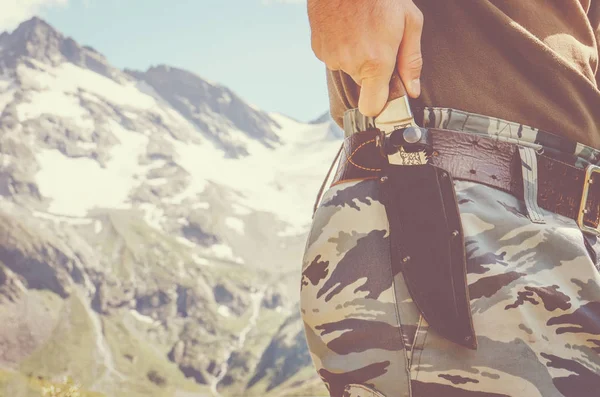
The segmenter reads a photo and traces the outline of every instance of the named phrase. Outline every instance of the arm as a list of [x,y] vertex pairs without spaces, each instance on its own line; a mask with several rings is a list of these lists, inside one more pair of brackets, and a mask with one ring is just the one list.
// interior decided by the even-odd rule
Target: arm
[[423,15],[411,0],[308,0],[308,12],[311,29],[311,41],[314,54],[331,70],[340,70],[351,76],[355,83],[360,86],[359,108],[362,113],[368,116],[377,116],[388,101],[390,81],[396,68],[409,95],[416,98],[421,93],[419,80],[422,67],[421,42]]

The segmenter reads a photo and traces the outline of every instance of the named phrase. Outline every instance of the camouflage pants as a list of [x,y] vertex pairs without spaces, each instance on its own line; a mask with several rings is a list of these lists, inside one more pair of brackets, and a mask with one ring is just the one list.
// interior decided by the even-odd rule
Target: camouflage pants
[[[374,179],[341,183],[328,189],[317,211],[307,243],[302,272],[301,306],[306,336],[315,367],[333,397],[405,397],[600,397],[600,272],[598,266],[600,246],[595,237],[582,233],[574,220],[543,210],[544,224],[529,221],[524,203],[511,195],[487,186],[464,181],[455,181],[467,253],[468,281],[473,319],[478,341],[478,350],[463,348],[443,338],[427,325],[412,302],[402,274],[392,276],[389,248],[387,215],[379,197],[379,185]],[[595,155],[593,149],[583,148]]]

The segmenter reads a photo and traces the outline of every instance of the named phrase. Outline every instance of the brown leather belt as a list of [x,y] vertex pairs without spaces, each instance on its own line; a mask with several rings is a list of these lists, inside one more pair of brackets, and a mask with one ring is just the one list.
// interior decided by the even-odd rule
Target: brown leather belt
[[[454,179],[476,182],[505,191],[522,200],[524,190],[520,155],[516,144],[501,141],[468,133],[436,129],[429,129],[433,149],[430,155],[430,163],[449,172]],[[575,166],[576,158],[559,152],[548,152],[538,154],[538,203],[541,208],[577,220],[579,215],[583,210],[583,225],[597,229],[600,222],[600,179],[597,169],[586,178],[586,170]],[[333,180],[333,185],[348,181],[378,178],[387,161],[376,142],[380,130],[372,129],[362,132],[356,133],[345,139],[336,173]],[[584,192],[589,194],[583,204]]]

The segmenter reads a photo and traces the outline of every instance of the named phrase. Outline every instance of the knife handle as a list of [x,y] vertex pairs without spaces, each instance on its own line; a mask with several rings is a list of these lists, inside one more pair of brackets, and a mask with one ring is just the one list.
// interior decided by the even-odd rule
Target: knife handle
[[384,108],[374,120],[376,127],[386,133],[390,133],[396,129],[403,128],[410,126],[416,126],[406,90],[397,70],[395,70],[390,81],[390,93],[387,103]]
[[391,78],[389,88],[390,86],[390,92],[388,102],[401,97],[407,95],[407,92],[403,83],[400,77],[396,68],[395,68],[394,72]]

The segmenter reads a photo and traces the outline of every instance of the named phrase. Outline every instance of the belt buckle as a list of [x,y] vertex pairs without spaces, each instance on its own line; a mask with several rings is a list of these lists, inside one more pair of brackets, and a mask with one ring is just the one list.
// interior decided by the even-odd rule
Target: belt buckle
[[594,173],[600,173],[600,166],[594,165],[589,165],[586,170],[585,178],[583,188],[582,194],[577,221],[577,223],[581,230],[584,232],[590,233],[596,236],[600,236],[600,225],[596,228],[585,225],[584,220],[584,216],[589,211],[585,208],[587,203],[590,187],[593,182],[592,177]]

